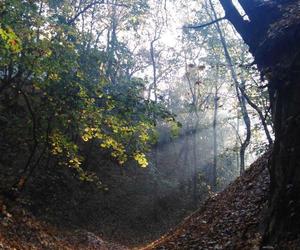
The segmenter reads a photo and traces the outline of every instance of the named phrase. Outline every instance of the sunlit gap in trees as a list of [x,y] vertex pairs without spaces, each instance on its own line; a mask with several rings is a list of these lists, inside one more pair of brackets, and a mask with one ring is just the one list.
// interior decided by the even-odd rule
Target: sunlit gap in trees
[[[206,69],[198,75],[198,79],[192,79],[192,81],[206,85],[208,89],[201,89],[202,95],[210,95],[210,103],[212,100],[212,88],[216,74],[216,67],[224,67],[221,71],[217,73],[217,77],[222,79],[223,83],[218,93],[220,98],[226,100],[221,105],[219,112],[221,117],[229,116],[226,118],[231,121],[230,114],[234,117],[236,114],[232,112],[237,106],[237,100],[234,92],[227,92],[232,84],[228,68],[229,66],[222,56],[212,56],[211,48],[217,48],[218,53],[222,54],[223,49],[219,45],[207,46],[215,39],[213,43],[218,44],[220,39],[216,33],[214,25],[208,26],[200,30],[187,30],[182,27],[188,24],[198,24],[210,22],[207,15],[207,1],[188,3],[184,3],[177,1],[168,2],[166,10],[160,6],[163,4],[156,1],[150,1],[150,13],[141,25],[141,29],[134,35],[127,31],[121,31],[122,37],[135,54],[144,64],[141,69],[134,74],[142,78],[148,83],[144,91],[144,98],[149,98],[154,101],[157,94],[159,97],[156,102],[164,102],[172,99],[172,92],[181,88],[181,94],[179,98],[182,105],[193,105],[191,89],[186,76],[188,74],[193,74],[189,65],[194,65],[196,69],[198,66],[205,65]],[[244,61],[250,64],[253,60],[247,51],[247,47],[243,43],[240,37],[229,23],[221,20],[220,25],[226,32],[226,40],[228,40],[229,45],[237,43],[243,48],[242,57],[238,58],[238,48],[230,48],[231,53],[235,54],[234,65],[239,75],[244,75],[240,67],[248,67]],[[218,2],[214,2],[218,17],[222,17],[224,13]],[[238,129],[240,134],[238,138],[243,138],[244,135],[245,125],[241,122]],[[249,164],[256,156],[254,150],[255,146],[250,145],[251,151],[251,160],[247,161]],[[250,115],[253,116],[253,124],[259,124],[259,120],[251,110]],[[174,108],[172,103],[167,107],[179,116],[181,113]],[[265,135],[260,131],[256,137],[265,142]],[[238,7],[239,11],[244,15],[241,7]],[[259,77],[255,76],[256,81],[260,81]],[[212,106],[207,108],[212,112]],[[239,6],[238,1],[235,6]],[[153,72],[154,67],[156,72]]]
[[[207,10],[209,3],[206,1],[184,3],[181,1],[167,1],[166,9],[163,1],[156,1],[154,0],[149,2],[150,8],[148,15],[142,16],[139,29],[135,30],[120,29],[118,34],[121,41],[125,42],[132,51],[136,58],[141,62],[137,71],[133,74],[145,80],[146,84],[144,92],[144,98],[155,101],[163,103],[172,99],[171,93],[177,89],[183,88],[181,91],[180,101],[185,105],[191,105],[192,94],[186,76],[189,70],[187,66],[191,64],[196,66],[205,65],[206,67],[205,71],[200,73],[200,81],[194,80],[208,85],[210,89],[205,90],[201,90],[202,95],[208,94],[212,95],[212,88],[216,74],[216,65],[223,65],[224,69],[218,72],[218,77],[225,81],[218,93],[221,99],[227,100],[222,105],[219,111],[221,116],[230,114],[234,117],[233,109],[237,107],[237,100],[234,93],[228,94],[228,87],[232,84],[227,67],[222,56],[211,56],[211,47],[207,45],[215,39],[214,43],[220,43],[219,39],[215,30],[215,24],[196,31],[183,29],[183,26],[190,24],[198,24],[210,22],[214,17],[207,15]],[[243,43],[239,35],[227,21],[221,21],[220,26],[224,28],[229,45],[237,42],[243,49],[244,59],[236,57],[234,67],[237,67],[237,74],[243,75],[239,64],[243,64],[246,59],[248,64],[253,60],[251,56],[245,52],[247,48]],[[218,17],[224,16],[223,10],[217,1],[213,1]],[[243,138],[245,129],[245,124],[241,121],[238,129],[240,134],[238,138]],[[243,10],[236,0],[235,4],[242,15],[246,18]],[[259,119],[250,112],[254,124],[259,124]],[[263,141],[265,140],[265,134],[260,132],[256,137]],[[231,54],[239,53],[236,48],[232,48]],[[172,104],[170,104],[169,109],[177,113]],[[250,144],[251,152],[254,152],[255,145]],[[251,161],[256,157],[255,153],[251,153],[252,157]],[[222,48],[219,47],[217,52],[222,54]],[[259,82],[259,77],[253,76]],[[228,120],[232,119],[228,115]],[[214,48],[219,45],[213,45]]]

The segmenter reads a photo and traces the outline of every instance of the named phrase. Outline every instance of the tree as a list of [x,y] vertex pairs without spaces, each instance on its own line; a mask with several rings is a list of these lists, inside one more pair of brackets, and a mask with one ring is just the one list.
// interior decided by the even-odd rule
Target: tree
[[[242,92],[241,94],[241,89],[245,89],[243,85],[239,83],[238,77],[233,65],[233,63],[231,57],[229,53],[228,46],[220,26],[218,22],[215,23],[215,24],[218,34],[219,34],[221,43],[223,48],[226,61],[229,67],[230,72],[235,86],[236,94],[241,111],[244,123],[245,123],[246,127],[246,138],[242,141],[240,151],[240,172],[242,175],[245,170],[245,153],[248,146],[250,142],[251,136],[251,123],[247,109],[246,105],[246,101],[244,96]],[[209,1],[213,14],[213,18],[217,20],[217,15],[215,9],[211,0]]]
[[270,167],[271,185],[271,191],[269,209],[270,216],[265,236],[265,242],[279,242],[283,238],[294,239],[299,236],[300,230],[300,164],[300,149],[299,145],[300,131],[299,120],[300,106],[297,100],[299,100],[300,86],[299,82],[300,72],[300,46],[299,42],[300,38],[300,16],[299,1],[295,0],[270,2],[260,1],[240,0],[239,2],[247,15],[248,19],[244,19],[231,0],[219,0],[225,11],[225,16],[233,25],[247,44],[263,77],[267,79],[272,111],[275,133],[275,139]]
[[[235,128],[236,126],[230,123],[230,119],[228,122],[235,130],[238,138],[235,151],[239,149],[239,153],[237,162],[241,174],[244,172],[247,161],[248,151],[255,149],[257,152],[266,148],[266,144],[264,142],[260,147],[258,142],[251,141],[252,132],[256,132],[262,128],[264,129],[267,138],[270,145],[272,141],[267,125],[266,118],[260,108],[264,98],[256,98],[252,100],[252,96],[247,98],[246,87],[251,88],[253,92],[257,97],[257,93],[262,91],[258,88],[254,89],[253,85],[254,82],[249,61],[252,57],[245,46],[243,42],[228,25],[222,25],[218,22],[225,19],[223,18],[218,18],[217,11],[219,12],[219,8],[215,8],[212,1],[204,1],[202,4],[202,8],[197,15],[201,19],[197,22],[207,23],[203,25],[188,25],[184,27],[200,30],[196,33],[207,33],[207,29],[211,31],[208,36],[207,46],[208,52],[215,46],[220,46],[221,49],[219,53],[223,54],[221,58],[224,58],[224,63],[220,66],[227,68],[230,75],[237,102],[238,113],[237,118],[241,117],[245,126],[245,134],[244,131],[244,126],[240,129]],[[257,123],[257,119],[252,120],[252,118],[256,118],[256,115],[250,112],[248,105],[253,108],[255,105],[258,117],[261,121],[261,125]],[[199,47],[203,47],[202,43]],[[213,36],[215,41],[213,42]]]
[[[99,4],[103,5],[105,1],[40,1],[32,2],[4,1],[0,9],[0,51],[1,55],[0,72],[0,104],[2,121],[0,125],[1,150],[0,159],[12,171],[13,190],[21,191],[37,169],[47,168],[50,164],[67,166],[75,172],[80,179],[89,181],[97,180],[94,174],[89,172],[83,154],[84,148],[92,141],[99,145],[99,150],[107,152],[120,166],[132,158],[142,167],[148,166],[145,154],[148,150],[155,126],[154,120],[146,115],[148,111],[160,116],[168,117],[166,110],[150,103],[141,96],[145,85],[141,78],[128,77],[128,68],[131,68],[133,59],[126,46],[117,41],[117,15],[112,15],[110,20],[113,28],[108,28],[108,48],[99,47],[98,33],[93,32],[94,21],[90,17],[99,15],[103,10],[91,8]],[[112,12],[116,11],[117,6],[126,9],[124,16],[128,16],[130,11],[141,13],[145,8],[141,1],[140,9],[136,5],[128,10],[128,6],[112,3]],[[1,172],[7,171],[3,166]]]

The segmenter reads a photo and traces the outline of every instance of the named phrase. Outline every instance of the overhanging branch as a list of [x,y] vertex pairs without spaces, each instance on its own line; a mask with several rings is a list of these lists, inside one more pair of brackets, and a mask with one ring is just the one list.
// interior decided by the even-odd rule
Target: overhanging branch
[[224,17],[220,18],[217,19],[207,23],[203,24],[195,25],[191,25],[183,26],[184,29],[199,29],[209,26],[218,22],[226,19],[225,15]]
[[237,31],[242,37],[246,43],[250,46],[251,42],[249,38],[249,33],[251,33],[249,30],[250,26],[248,21],[245,21],[236,8],[233,3],[232,0],[219,0],[225,12],[226,19],[228,19],[233,25]]

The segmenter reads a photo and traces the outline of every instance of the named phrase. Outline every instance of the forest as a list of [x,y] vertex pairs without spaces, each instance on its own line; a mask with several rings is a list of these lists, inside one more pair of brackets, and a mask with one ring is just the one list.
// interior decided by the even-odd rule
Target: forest
[[300,249],[300,0],[41,0],[0,0],[0,249],[50,249],[150,250],[185,249]]

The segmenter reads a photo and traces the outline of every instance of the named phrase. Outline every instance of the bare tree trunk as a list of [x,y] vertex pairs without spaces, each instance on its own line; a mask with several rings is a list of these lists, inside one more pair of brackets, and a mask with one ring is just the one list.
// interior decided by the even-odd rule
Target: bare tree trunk
[[197,186],[198,180],[198,168],[197,149],[197,132],[196,132],[193,137],[193,204],[194,208],[197,208],[198,202],[198,190]]
[[236,123],[237,121],[236,134],[236,145],[235,143],[236,151],[236,156],[237,170],[240,170],[240,156],[238,148],[240,136],[239,137],[240,123],[240,113],[238,108],[237,110],[237,119]]
[[108,31],[107,42],[107,67],[106,74],[114,85],[116,82],[115,80],[116,78],[113,66],[115,59],[115,51],[117,44],[117,34],[116,36],[117,27],[116,6],[112,5],[111,27]]
[[[230,72],[235,85],[236,92],[239,103],[240,106],[243,119],[246,126],[246,137],[244,141],[242,142],[240,150],[240,174],[244,173],[245,167],[245,153],[248,146],[250,142],[251,136],[251,122],[247,110],[245,97],[240,93],[240,83],[239,83],[237,75],[233,66],[232,60],[228,49],[226,41],[220,26],[218,22],[217,22],[213,25],[215,25],[219,34],[221,43],[223,47],[224,52],[226,61],[229,66]],[[218,20],[217,15],[215,9],[211,0],[209,0],[211,8],[213,13],[213,18]]]
[[197,208],[198,202],[198,189],[197,185],[198,181],[198,154],[197,150],[198,146],[197,141],[197,132],[199,128],[199,123],[200,119],[199,114],[199,102],[197,92],[197,88],[196,84],[192,82],[189,76],[187,60],[186,55],[185,56],[185,67],[186,77],[191,96],[192,96],[192,103],[193,109],[192,114],[196,120],[194,122],[196,123],[191,124],[194,132],[193,138],[193,160],[192,165],[193,165],[191,181],[192,185],[193,201],[194,208]]
[[[152,65],[153,77],[153,88],[154,98],[155,104],[157,101],[157,71],[155,55],[155,51],[154,44],[157,40],[157,38],[155,38],[155,39],[151,41],[150,46],[150,53]],[[151,91],[149,91],[149,96],[151,93]],[[150,95],[149,98],[150,100]]]
[[213,190],[216,190],[217,186],[217,148],[217,124],[218,106],[218,91],[216,87],[215,91],[214,100],[214,107],[213,126],[213,149],[214,147],[213,165],[212,184]]
[[157,31],[157,27],[155,30],[154,38],[151,40],[150,45],[150,55],[152,67],[153,82],[152,83],[149,87],[148,94],[148,100],[150,100],[151,96],[152,88],[153,90],[155,104],[157,101],[157,64],[155,54],[155,42],[159,40],[160,38],[160,31]]
[[[245,170],[245,153],[248,146],[250,142],[251,136],[251,123],[246,106],[246,100],[243,94],[241,93],[239,97],[240,101],[241,111],[246,127],[246,137],[244,141],[242,142],[240,150],[240,172],[241,176],[244,172]],[[235,85],[239,88],[243,88],[243,90],[245,86],[244,85],[238,86],[240,85]],[[239,89],[237,89],[237,95],[239,95]]]
[[[154,46],[155,42],[160,38],[156,36],[158,35],[156,34],[155,33],[155,37],[150,43],[150,54],[152,66],[153,84],[154,101],[156,105],[158,100],[157,97],[157,68],[155,54],[155,48]],[[154,169],[157,174],[158,164],[158,147],[158,143],[156,143],[154,147]],[[153,200],[153,204],[155,203],[157,198],[158,192],[158,182],[157,177],[156,175],[154,182],[154,190],[153,194],[154,194]],[[155,206],[154,210],[154,214],[157,218],[159,214],[159,212],[156,206]],[[148,100],[150,100],[151,96],[151,89],[150,87],[148,95]],[[154,112],[153,116],[154,120],[157,125],[157,118],[155,113]]]
[[218,94],[219,90],[219,85],[218,87],[219,81],[219,65],[217,65],[217,70],[215,83],[214,98],[214,106],[213,125],[213,149],[214,153],[213,160],[212,182],[212,187],[214,191],[217,189],[217,163],[218,153],[217,134],[217,127],[218,111],[218,107],[219,103],[218,102],[219,98]]
[[246,99],[248,104],[258,113],[260,119],[269,144],[271,146],[273,143],[273,141],[267,125],[266,120],[263,114],[261,109],[254,103],[246,93],[244,89],[242,88],[240,88],[240,90],[242,94],[245,98]]

